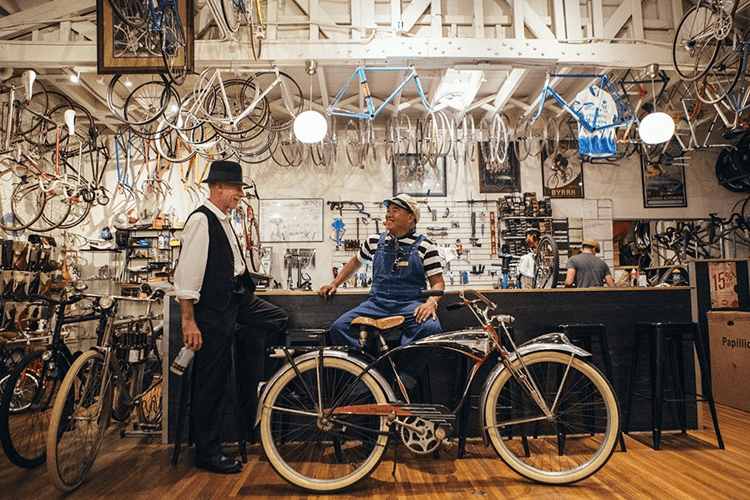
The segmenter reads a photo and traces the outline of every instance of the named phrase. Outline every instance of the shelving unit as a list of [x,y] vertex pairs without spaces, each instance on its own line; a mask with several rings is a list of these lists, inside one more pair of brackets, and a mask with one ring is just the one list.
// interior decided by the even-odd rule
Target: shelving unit
[[147,281],[168,281],[171,275],[179,254],[179,238],[176,233],[180,228],[165,228],[163,229],[145,229],[131,230],[125,250],[125,259],[120,278],[121,285],[123,294],[136,293],[140,283]]

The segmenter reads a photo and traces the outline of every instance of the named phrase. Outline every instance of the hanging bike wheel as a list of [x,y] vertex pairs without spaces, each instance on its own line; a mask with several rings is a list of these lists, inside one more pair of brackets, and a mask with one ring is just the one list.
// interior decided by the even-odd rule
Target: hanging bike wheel
[[109,0],[109,4],[116,15],[119,19],[129,26],[135,28],[141,28],[148,20],[150,16],[147,3],[141,0]]
[[719,40],[714,36],[717,23],[717,12],[710,2],[703,2],[686,12],[679,24],[673,42],[672,56],[675,69],[684,80],[691,81],[699,79],[707,73],[716,57],[719,47]]
[[165,66],[172,82],[177,85],[181,85],[185,80],[187,73],[187,56],[185,36],[182,24],[172,4],[168,3],[164,6],[162,14],[161,35],[161,51]]

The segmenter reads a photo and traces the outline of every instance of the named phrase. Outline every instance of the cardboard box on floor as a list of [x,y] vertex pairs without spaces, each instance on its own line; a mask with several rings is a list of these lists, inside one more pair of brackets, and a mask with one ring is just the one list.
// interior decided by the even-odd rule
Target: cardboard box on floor
[[730,311],[708,311],[709,339],[713,393],[715,402],[724,404],[750,412],[750,312]]

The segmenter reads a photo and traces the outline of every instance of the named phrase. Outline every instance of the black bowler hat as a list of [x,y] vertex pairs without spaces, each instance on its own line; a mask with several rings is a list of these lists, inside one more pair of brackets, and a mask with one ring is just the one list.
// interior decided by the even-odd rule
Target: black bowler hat
[[225,160],[220,160],[212,162],[209,173],[204,182],[209,183],[219,183],[217,182],[232,184],[244,184],[241,165],[239,163]]

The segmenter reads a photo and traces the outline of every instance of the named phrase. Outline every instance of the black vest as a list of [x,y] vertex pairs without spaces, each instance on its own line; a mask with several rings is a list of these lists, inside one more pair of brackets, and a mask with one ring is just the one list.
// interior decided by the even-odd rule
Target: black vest
[[[205,306],[222,312],[230,302],[235,286],[233,278],[234,274],[234,258],[230,243],[220,221],[214,213],[203,204],[195,210],[191,215],[197,212],[203,213],[207,217],[209,242],[207,263],[200,292],[201,297],[196,306]],[[238,278],[250,294],[255,290],[255,284],[245,265],[246,271]]]

